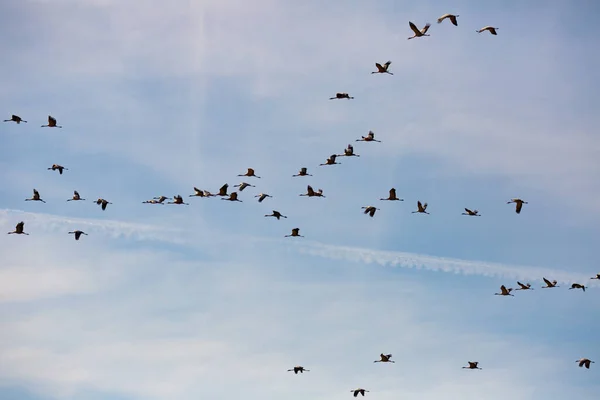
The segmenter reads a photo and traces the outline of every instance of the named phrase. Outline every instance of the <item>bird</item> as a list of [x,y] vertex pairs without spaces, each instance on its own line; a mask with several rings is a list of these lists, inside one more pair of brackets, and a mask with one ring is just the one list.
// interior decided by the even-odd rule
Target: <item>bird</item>
[[495,27],[487,26],[485,27],[480,29],[475,32],[481,33],[485,31],[489,31],[492,35],[497,35],[497,33],[496,31],[500,28]]
[[360,208],[364,209],[364,214],[369,214],[371,218],[372,217],[374,216],[376,211],[379,210],[379,209],[373,206],[366,206]]
[[292,371],[296,374],[298,374],[298,372],[302,373],[306,371],[307,372],[311,371],[301,366],[296,366],[291,369],[286,370],[288,371]]
[[106,210],[107,205],[112,203],[102,198],[99,198],[95,201],[97,205],[101,205],[102,210]]
[[461,368],[466,369],[483,369],[479,367],[478,366],[478,362],[474,362],[468,361],[469,366],[465,366]]
[[285,235],[285,237],[305,237],[299,234],[299,228],[293,228],[292,231],[293,232],[289,235]]
[[336,156],[353,156],[360,157],[360,155],[354,153],[353,145],[349,144],[348,145],[344,150],[344,154],[340,154]]
[[260,193],[260,194],[254,196],[255,198],[258,197],[258,202],[262,202],[265,198],[269,197],[273,197],[272,196],[264,193]]
[[500,288],[501,292],[499,293],[495,293],[495,295],[508,296],[515,296],[509,293],[513,290],[512,288],[508,288],[508,290],[503,284]]
[[24,222],[22,221],[17,224],[14,231],[8,232],[8,234],[18,234],[29,235],[29,233],[25,233],[24,230]]
[[361,136],[361,139],[356,139],[357,142],[363,141],[366,142],[382,142],[378,140],[375,140],[375,136],[374,132],[370,131],[369,131],[367,135],[368,136]]
[[593,279],[600,280],[600,273],[598,274],[594,277],[593,277],[589,279]]
[[254,169],[250,168],[248,168],[246,173],[244,174],[240,174],[237,176],[242,176],[251,177],[262,178],[259,176],[255,175],[255,173]]
[[448,18],[451,22],[453,25],[457,26],[457,17],[459,17],[459,15],[447,14],[445,14],[436,20],[438,24],[444,22],[442,21]]
[[244,190],[247,187],[256,187],[253,185],[249,184],[245,182],[241,182],[240,184],[236,185],[234,185],[234,187],[238,187],[240,192]]
[[471,210],[467,208],[465,208],[465,211],[467,211],[461,214],[463,215],[476,216],[480,216],[480,213],[479,215],[478,210]]
[[417,202],[418,210],[411,212],[414,213],[421,213],[430,214],[426,211],[428,204],[426,203],[421,203],[421,201],[419,201]]
[[266,214],[265,217],[274,217],[280,220],[280,218],[287,218],[287,216],[282,215],[279,211],[273,210],[272,214]]
[[312,176],[312,175],[307,173],[307,169],[306,167],[302,167],[299,172],[298,174],[292,175],[292,177],[305,176]]
[[4,120],[3,122],[15,122],[18,124],[20,124],[22,122],[27,123],[27,121],[22,119],[22,118],[16,115],[11,115],[11,118],[9,119]]
[[357,388],[357,389],[352,390],[349,392],[353,392],[353,396],[356,397],[360,394],[364,397],[365,396],[365,392],[369,392],[370,391],[361,388]]
[[336,159],[337,155],[333,154],[325,161],[327,162],[319,164],[319,166],[331,165],[340,164],[342,164],[337,162],[336,163]]
[[353,99],[355,98],[351,96],[347,93],[343,92],[339,93],[336,93],[335,97],[331,97],[330,100],[337,99]]
[[545,282],[547,286],[543,286],[542,288],[552,288],[559,287],[558,285],[557,287],[557,282],[556,280],[550,281],[544,277],[543,276],[543,281]]
[[52,170],[53,171],[58,170],[61,175],[63,174],[63,170],[67,170],[69,169],[57,164],[53,164],[52,167],[47,168],[48,170]]
[[62,126],[58,126],[57,124],[57,120],[53,117],[49,115],[48,116],[48,123],[47,125],[43,125],[40,127],[51,127],[62,128]]
[[426,36],[431,36],[428,34],[426,34],[431,25],[428,22],[420,31],[414,23],[409,21],[409,25],[412,30],[414,33],[414,35],[408,38],[409,40],[415,38]]
[[231,193],[230,193],[228,198],[222,198],[221,200],[233,201],[242,202],[242,201],[238,199],[238,195],[237,192],[233,192]]
[[164,201],[170,198],[166,197],[167,196],[159,196],[161,197],[156,197],[150,200],[148,200],[141,203],[146,204],[160,204],[164,205]]
[[25,201],[40,201],[44,203],[47,203],[42,199],[41,198],[39,192],[35,189],[33,189],[33,194],[32,198],[25,199]]
[[392,75],[394,74],[390,72],[389,73],[388,69],[391,64],[391,61],[387,61],[383,66],[379,63],[376,63],[375,66],[377,67],[378,71],[371,72],[372,74],[381,73],[386,73]]
[[530,283],[524,284],[518,281],[517,280],[517,284],[521,287],[514,290],[534,290],[531,286],[531,284]]
[[80,230],[74,230],[76,231],[68,232],[70,234],[74,234],[75,240],[79,240],[82,234],[84,235],[88,235],[88,234]]
[[586,287],[584,285],[577,283],[573,283],[570,288],[568,288],[569,290],[574,289],[581,289],[585,292]]
[[514,198],[507,202],[507,204],[514,203],[516,204],[516,208],[515,210],[517,214],[520,214],[523,204],[528,204],[528,202],[521,200],[523,199]]
[[391,188],[389,191],[389,197],[387,198],[380,198],[380,200],[399,201],[404,201],[404,199],[401,199],[397,197],[395,188]]
[[210,197],[215,196],[210,193],[210,192],[203,190],[201,190],[196,187],[193,188],[195,193],[190,195],[188,196],[190,197]]
[[177,196],[173,196],[173,201],[170,201],[166,203],[169,204],[178,204],[189,205],[189,203],[184,203],[183,201],[183,197],[180,196],[182,195],[175,195]]
[[584,366],[588,369],[590,368],[590,364],[595,362],[590,360],[590,359],[585,358],[581,358],[581,359],[575,361],[578,363],[579,363],[579,367],[583,367]]
[[68,201],[74,201],[87,200],[81,197],[79,193],[75,190],[73,195],[71,199],[65,200]]
[[382,359],[373,361],[374,363],[383,362],[387,362],[394,363],[396,362],[389,359],[392,357],[392,354],[388,354],[386,355],[382,353],[381,352],[380,357]]
[[307,188],[307,193],[298,195],[300,196],[315,197],[321,197],[325,198],[326,197],[322,194],[323,192],[323,190],[321,189],[317,189],[319,190],[315,192],[312,187],[313,186],[308,185]]
[[229,196],[227,192],[228,190],[228,186],[230,186],[226,183],[220,188],[218,193],[215,195],[220,196]]

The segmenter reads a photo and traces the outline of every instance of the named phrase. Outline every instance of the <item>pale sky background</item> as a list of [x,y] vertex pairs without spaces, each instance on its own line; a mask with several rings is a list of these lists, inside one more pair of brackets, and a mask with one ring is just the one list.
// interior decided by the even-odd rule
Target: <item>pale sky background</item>
[[[178,0],[5,0],[0,3],[0,107],[2,120],[19,114],[28,124],[0,123],[0,226],[7,233],[22,219],[30,236],[0,235],[0,400],[121,400],[346,399],[359,386],[373,399],[595,399],[600,389],[599,289],[589,278],[599,272],[600,173],[598,29],[595,21],[600,5],[593,1],[445,1],[405,2],[396,1]],[[189,197],[194,186],[212,191],[244,181],[257,185],[240,193],[241,203]],[[502,284],[515,288],[517,279],[532,283],[536,290],[509,297],[493,296]],[[140,204],[153,196],[182,194],[189,206]],[[341,165],[318,167],[330,154],[341,153],[349,142],[362,157],[338,159]],[[431,22],[430,37],[410,40],[409,19],[420,27]],[[299,197],[308,184],[324,189],[325,199]],[[389,61],[394,75],[371,75],[375,63]],[[529,202],[518,216],[506,202],[514,196]],[[447,12],[460,15],[458,28],[435,20]],[[371,129],[383,143],[354,143]],[[419,200],[429,203],[430,215],[411,214]],[[405,202],[382,202],[393,186]],[[542,276],[559,281],[560,288],[542,290]],[[373,364],[381,353],[392,353],[395,364]],[[64,129],[41,128],[50,113]],[[590,370],[576,367],[580,356],[597,361]],[[47,203],[25,202],[35,187]],[[275,209],[290,217],[279,221],[262,217]],[[572,281],[591,285],[587,292],[566,289]],[[499,28],[497,36],[474,31],[488,24]],[[327,100],[337,92],[349,92],[355,100]],[[464,206],[481,211],[480,218],[461,216]],[[363,215],[360,206],[379,206],[374,218]],[[285,370],[299,364],[311,370],[300,376]],[[91,201],[100,196],[112,202],[105,211]],[[261,179],[236,177],[252,166]],[[67,232],[76,228],[89,233],[77,242]],[[54,162],[69,168],[63,175],[47,170]],[[479,361],[482,371],[463,370],[468,361]],[[306,238],[283,238],[296,226]],[[87,202],[66,202],[77,189]],[[253,196],[262,191],[274,196],[259,204]],[[304,166],[314,177],[291,178]]]

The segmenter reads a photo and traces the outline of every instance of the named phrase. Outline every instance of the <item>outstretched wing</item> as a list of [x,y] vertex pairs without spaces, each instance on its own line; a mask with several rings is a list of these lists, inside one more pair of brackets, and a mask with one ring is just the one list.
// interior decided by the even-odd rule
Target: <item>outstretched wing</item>
[[415,24],[409,21],[409,25],[412,31],[417,35],[421,34],[421,30],[420,32],[419,30]]
[[421,34],[425,34],[427,32],[431,25],[428,22],[421,31]]

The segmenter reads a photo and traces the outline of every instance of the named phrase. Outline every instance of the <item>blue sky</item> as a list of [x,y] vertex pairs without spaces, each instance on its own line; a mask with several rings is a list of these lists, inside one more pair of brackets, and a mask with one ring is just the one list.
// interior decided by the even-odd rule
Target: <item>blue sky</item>
[[[17,113],[27,124],[0,123],[0,224],[7,233],[22,219],[30,236],[6,235],[0,241],[0,356],[0,398],[27,400],[82,399],[89,400],[286,398],[343,399],[357,386],[369,390],[368,398],[471,399],[536,399],[593,398],[600,388],[597,363],[588,371],[574,363],[581,356],[600,362],[597,343],[598,284],[588,279],[598,272],[600,141],[598,134],[598,29],[590,20],[599,11],[596,3],[538,2],[485,3],[472,1],[393,2],[256,0],[188,1],[94,0],[7,0],[0,5],[0,49],[4,55],[0,105],[4,120]],[[241,203],[187,197],[195,186],[215,192],[223,184],[244,181],[257,185],[240,193]],[[140,203],[155,196],[182,194],[190,206],[155,206]],[[536,290],[509,297],[494,296],[502,283],[514,288],[517,280],[531,282]],[[349,142],[362,157],[338,159],[341,165],[318,167],[330,154],[341,153]],[[408,21],[432,24],[429,37],[409,41]],[[518,216],[506,202],[514,196],[530,201]],[[371,75],[375,63],[389,61],[394,75]],[[324,190],[325,199],[300,197],[308,184]],[[434,21],[446,12],[460,14],[458,27]],[[542,276],[560,281],[559,289],[540,290]],[[383,143],[354,143],[371,129]],[[381,352],[392,353],[396,364],[372,364]],[[379,202],[393,186],[404,202]],[[428,203],[431,215],[412,214],[418,199]],[[64,129],[40,128],[50,113]],[[48,203],[25,202],[35,187]],[[485,25],[499,26],[498,36],[474,32]],[[566,290],[572,281],[591,285],[587,292]],[[461,216],[464,206],[481,211],[480,219]],[[381,207],[373,219],[362,214],[360,206]],[[262,217],[275,209],[290,217],[279,221]],[[337,92],[351,93],[353,101],[328,101]],[[100,196],[112,202],[104,212],[91,201]],[[75,228],[89,233],[76,243],[67,232]],[[312,371],[298,376],[285,370],[301,364]],[[261,179],[236,177],[252,166]],[[462,370],[467,361],[480,361],[481,371]],[[54,162],[69,168],[63,175],[47,170]],[[306,238],[283,238],[296,226]],[[66,202],[77,189],[87,202]],[[263,191],[274,196],[259,204],[253,196]],[[314,177],[291,178],[304,166]]]

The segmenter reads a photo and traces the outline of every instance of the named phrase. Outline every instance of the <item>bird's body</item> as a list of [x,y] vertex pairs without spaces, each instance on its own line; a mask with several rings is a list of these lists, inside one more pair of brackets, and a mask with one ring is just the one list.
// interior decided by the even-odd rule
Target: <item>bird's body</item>
[[75,240],[79,240],[81,236],[82,235],[86,235],[88,234],[80,230],[74,230],[76,231],[67,232],[70,234],[74,234]]
[[513,289],[512,288],[508,288],[508,290],[503,284],[500,288],[500,293],[495,293],[495,295],[508,296],[515,296],[510,293]]
[[558,285],[557,287],[557,282],[556,280],[550,281],[544,277],[543,280],[546,284],[546,286],[541,287],[544,288],[552,288],[559,287]]
[[233,201],[242,202],[242,201],[238,199],[238,194],[237,192],[233,192],[231,193],[230,193],[228,198],[222,198],[221,200]]
[[431,36],[428,34],[426,34],[431,25],[428,22],[420,31],[414,23],[409,21],[409,25],[411,29],[414,33],[415,34],[407,39],[412,39],[425,36]]
[[461,214],[463,215],[474,216],[480,216],[478,210],[471,210],[467,208],[465,208],[465,212]]
[[81,201],[86,199],[82,198],[81,199],[80,193],[79,195],[78,191],[74,191],[74,193],[71,199],[65,200],[68,201]]
[[391,360],[392,354],[385,354],[381,353],[380,356],[380,360],[373,361],[375,362],[373,363],[383,362],[387,362],[394,363],[396,362]]
[[425,203],[421,203],[421,201],[418,201],[417,204],[418,209],[417,210],[412,212],[413,213],[421,213],[428,214],[430,213],[426,211],[428,205],[425,201]]
[[325,161],[327,162],[319,164],[320,166],[331,165],[342,164],[337,162],[336,161],[337,155],[333,154]]
[[106,210],[107,205],[112,203],[102,198],[99,198],[95,201],[97,205],[101,205],[101,209],[104,210]]
[[371,216],[369,217],[374,217],[376,211],[379,210],[379,209],[373,206],[366,206],[360,208],[364,209],[364,214],[368,214]]
[[389,195],[388,198],[382,198],[379,200],[397,201],[404,201],[404,200],[397,197],[396,190],[395,188],[391,188],[389,191]]
[[476,31],[476,32],[481,33],[485,31],[489,31],[492,35],[497,35],[497,30],[500,28],[490,26],[486,26]]
[[331,97],[330,100],[337,99],[353,99],[355,98],[351,96],[347,93],[343,92],[338,92],[340,93],[336,93],[335,97]]
[[263,201],[268,197],[272,197],[273,196],[263,193],[261,193],[253,197],[258,198],[258,202],[262,202]]
[[47,203],[42,199],[41,198],[39,192],[35,189],[33,189],[33,194],[32,198],[25,199],[25,201],[40,201],[44,203]]
[[57,120],[53,117],[49,115],[48,116],[48,124],[40,126],[42,127],[61,128],[63,127],[57,125]]
[[341,157],[360,157],[360,155],[356,154],[354,154],[354,145],[353,147],[350,143],[344,150],[344,154],[339,154],[336,156]]
[[18,124],[20,124],[22,122],[27,123],[27,121],[22,119],[22,118],[16,115],[11,115],[11,118],[9,119],[4,120],[3,122],[15,122]]
[[596,362],[589,360],[591,359],[583,358],[582,358],[576,361],[578,363],[579,367],[581,367],[585,366],[585,368],[589,369],[591,364]]
[[569,289],[569,290],[574,289],[580,289],[585,292],[586,287],[584,285],[577,283],[573,283]]
[[285,235],[285,237],[305,237],[301,235],[300,236],[299,231],[301,229],[297,228],[293,228],[292,231],[293,232],[289,235]]
[[58,170],[60,175],[64,174],[63,173],[63,170],[67,170],[69,169],[57,164],[54,164],[50,167],[46,169],[51,170],[53,171]]
[[388,71],[390,64],[391,66],[391,61],[387,61],[385,64],[381,65],[380,63],[376,63],[375,65],[378,70],[378,71],[371,72],[372,74],[381,73],[386,73],[392,75],[394,74]]
[[219,196],[229,196],[228,192],[227,194],[228,188],[228,184],[226,183],[221,187],[216,195]]
[[182,196],[180,195],[176,195],[174,196],[173,197],[173,201],[171,202],[166,203],[168,204],[185,205],[189,205],[189,204],[184,202]]
[[376,141],[374,132],[370,131],[369,131],[367,135],[368,136],[361,136],[361,139],[356,139],[357,142],[363,141],[366,142],[382,142],[379,140],[377,140]]
[[247,172],[244,174],[240,174],[237,176],[242,176],[251,177],[262,178],[259,176],[255,175],[255,172],[253,168],[247,168]]
[[280,218],[287,218],[287,216],[282,215],[279,211],[273,210],[272,214],[266,214],[265,217],[274,217],[280,220]]
[[445,19],[449,19],[453,25],[457,26],[457,17],[459,17],[459,15],[448,14],[444,14],[444,15],[437,19],[437,24],[442,23]]
[[516,198],[514,198],[507,202],[507,204],[514,203],[516,204],[516,206],[515,210],[517,214],[520,214],[523,204],[528,204],[528,202],[521,200],[523,199]]
[[314,191],[313,187],[309,185],[307,187],[307,193],[298,195],[300,196],[315,197],[321,197],[325,198],[324,194],[323,196],[323,191],[322,189],[318,189],[318,191]]
[[292,177],[307,176],[312,176],[312,175],[307,173],[307,169],[306,167],[302,167],[299,172],[298,174],[292,175]]
[[29,235],[29,233],[25,233],[24,230],[24,222],[22,221],[17,224],[16,223],[15,230],[7,233],[10,234],[18,234]]
[[309,372],[310,370],[303,368],[305,367],[299,366],[295,366],[294,368],[290,369],[288,369],[288,371],[292,371],[296,374],[305,372]]
[[240,184],[236,185],[234,185],[234,187],[238,187],[238,189],[240,192],[244,190],[245,188],[250,187],[255,187],[255,186],[245,182],[241,182]]
[[478,366],[478,362],[474,362],[468,361],[469,366],[465,366],[461,368],[466,369],[483,369],[479,367]]
[[517,284],[521,287],[514,290],[534,290],[531,286],[531,284],[530,283],[524,284],[518,281],[517,280]]
[[354,397],[357,397],[360,393],[363,397],[365,396],[365,392],[369,392],[370,391],[361,388],[357,388],[350,391],[352,392]]

